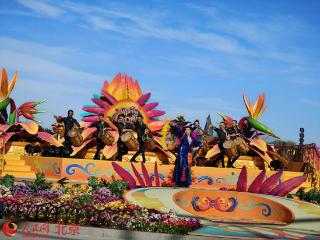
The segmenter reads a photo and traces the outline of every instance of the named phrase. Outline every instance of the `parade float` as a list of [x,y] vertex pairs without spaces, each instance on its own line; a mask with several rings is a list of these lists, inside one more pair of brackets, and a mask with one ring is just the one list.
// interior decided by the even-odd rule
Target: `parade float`
[[[92,103],[83,107],[82,120],[80,124],[79,142],[73,146],[71,155],[63,151],[64,126],[59,123],[52,123],[53,134],[41,127],[35,116],[42,112],[36,108],[42,101],[24,103],[17,109],[14,100],[9,97],[17,79],[17,72],[9,84],[6,72],[3,68],[1,79],[1,100],[0,104],[1,118],[1,176],[13,175],[16,181],[26,180],[36,182],[12,187],[1,192],[8,216],[35,221],[63,221],[70,223],[99,226],[116,227],[110,223],[110,218],[117,217],[117,223],[122,229],[179,233],[187,233],[195,235],[251,239],[272,237],[274,238],[295,239],[318,236],[319,232],[316,227],[320,214],[320,206],[284,197],[291,192],[295,192],[301,186],[306,188],[319,187],[319,153],[316,147],[304,158],[299,162],[290,162],[265,141],[267,137],[279,137],[259,119],[266,109],[265,95],[261,94],[254,104],[243,95],[243,100],[249,115],[240,119],[237,125],[243,131],[247,133],[242,139],[236,139],[225,145],[224,161],[235,157],[234,168],[223,168],[214,160],[222,154],[217,144],[217,138],[202,130],[194,132],[202,143],[202,148],[194,152],[190,160],[192,184],[189,188],[175,187],[171,177],[180,142],[180,137],[176,130],[185,126],[186,122],[182,116],[175,119],[160,119],[166,112],[157,109],[158,102],[148,102],[152,93],[143,93],[138,82],[125,74],[119,74],[110,82],[104,81],[100,94],[94,94],[91,99]],[[129,150],[121,162],[115,160],[117,153],[117,140],[122,137],[110,120],[115,120],[119,114],[124,115],[127,122],[134,122],[138,115],[142,115],[145,123],[151,131],[152,135],[146,139],[147,146],[146,163],[133,163],[129,160],[138,148],[134,131],[124,138]],[[99,114],[103,114],[110,127],[105,137],[105,146],[102,152],[102,160],[92,160],[96,143],[96,129],[91,124],[97,122]],[[87,190],[70,188],[63,193],[59,190],[46,187],[42,190],[37,188],[37,180],[40,173],[49,181],[61,185],[65,182],[83,184]],[[89,179],[97,179],[104,186],[111,187],[114,182],[123,180],[128,185],[128,189],[123,196],[101,193],[102,189],[93,187]],[[220,120],[230,127],[234,119],[229,116],[219,113]],[[67,207],[72,214],[60,216],[62,206]],[[149,219],[146,226],[139,225],[143,219]],[[32,214],[23,211],[31,206],[33,210]],[[306,164],[304,168],[295,166],[302,163]],[[128,221],[136,227],[127,226]],[[163,218],[164,224],[158,221]],[[84,199],[80,204],[78,199]],[[177,227],[174,232],[171,227]],[[26,207],[18,211],[21,206]],[[29,121],[24,123],[23,118]],[[91,212],[90,218],[86,215]],[[46,207],[51,210],[45,211]]]
[[[17,79],[17,72],[9,84],[5,69],[3,68],[1,82],[1,127],[2,171],[1,175],[9,174],[13,175],[18,179],[33,179],[36,172],[43,172],[48,179],[56,180],[66,177],[73,182],[85,182],[89,176],[108,179],[112,177],[120,177],[114,171],[111,164],[117,154],[117,142],[119,135],[114,125],[109,121],[110,128],[106,136],[106,144],[102,152],[103,160],[97,161],[92,159],[95,151],[96,137],[96,128],[90,126],[98,120],[98,115],[103,114],[106,120],[116,119],[119,114],[124,114],[127,122],[133,122],[140,113],[152,134],[147,143],[146,157],[147,161],[146,168],[151,171],[157,162],[161,181],[167,181],[171,176],[180,141],[172,126],[182,128],[186,122],[182,116],[176,119],[160,119],[166,112],[157,109],[159,102],[148,102],[152,93],[143,93],[138,82],[125,74],[117,74],[111,82],[103,82],[100,94],[93,94],[90,104],[83,107],[80,142],[77,146],[72,146],[73,150],[70,156],[64,158],[63,149],[63,125],[56,123],[51,124],[54,134],[49,133],[43,129],[34,116],[43,112],[36,107],[43,101],[22,103],[20,107],[16,108],[14,100],[9,97]],[[285,170],[280,182],[293,177],[304,175],[303,169],[291,171],[294,165],[277,153],[265,140],[268,136],[277,137],[272,130],[262,123],[259,119],[266,109],[265,97],[262,93],[254,104],[242,96],[249,115],[239,120],[238,127],[249,129],[249,135],[237,144],[232,144],[225,157],[237,155],[237,160],[234,164],[235,168],[219,168],[219,165],[214,164],[215,157],[220,154],[216,137],[207,135],[204,131],[200,131],[198,136],[202,142],[202,148],[195,152],[192,170],[193,186],[230,187],[235,187],[242,166],[247,166],[249,182],[253,180],[261,170],[266,170],[267,176],[271,175],[274,168],[272,162],[278,162],[280,169]],[[127,137],[128,153],[119,164],[130,172],[130,159],[137,149],[137,142],[133,133]],[[319,169],[317,153],[309,164],[313,166],[313,173]],[[218,113],[220,119],[228,125],[234,120],[229,116]],[[33,147],[35,151],[26,152],[26,146]],[[307,181],[304,186],[310,187],[311,183]],[[9,111],[8,117],[3,116]],[[139,155],[138,161],[142,161]]]

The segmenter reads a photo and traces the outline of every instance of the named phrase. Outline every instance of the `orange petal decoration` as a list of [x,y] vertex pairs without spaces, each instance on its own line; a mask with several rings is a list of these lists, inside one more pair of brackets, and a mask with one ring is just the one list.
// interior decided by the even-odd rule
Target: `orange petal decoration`
[[80,128],[89,128],[92,123],[93,122],[83,122],[83,121],[78,124],[80,124]]
[[116,88],[120,82],[121,80],[121,75],[119,72],[113,79],[110,83],[108,87],[107,88],[107,92],[113,95],[114,92]]
[[207,153],[205,157],[206,158],[208,159],[214,156],[219,153],[220,153],[220,150],[218,145],[217,144],[213,146]]
[[6,99],[7,98],[8,82],[7,74],[5,68],[2,68],[1,80],[0,85],[1,83],[1,89],[0,87],[1,95],[2,99]]
[[260,118],[260,116],[264,113],[268,106],[268,104],[266,104],[260,111],[257,116],[256,118],[258,118],[256,119]]
[[254,106],[252,106],[252,103],[249,99],[249,105],[246,98],[245,93],[243,95],[243,100],[245,104],[247,110],[249,114],[249,116],[255,119],[257,119],[263,114],[267,107],[267,103],[265,106],[265,95],[264,93],[260,94],[255,102]]
[[7,99],[10,95],[17,80],[18,76],[18,71],[16,71],[8,87],[8,80],[7,73],[5,68],[2,68],[1,78],[0,85],[0,95],[2,98],[3,99]]
[[116,99],[119,101],[129,99],[135,101],[139,98],[142,94],[140,87],[137,81],[133,79],[125,74],[121,75],[119,72],[108,85],[103,85],[103,90],[111,95]]
[[137,80],[135,80],[134,83],[135,88],[134,86],[136,92],[138,96],[137,98],[138,100],[138,97],[142,96],[142,91]]
[[109,84],[107,80],[105,80],[103,86],[102,91],[103,91],[107,92]]
[[246,97],[244,92],[243,94],[243,100],[245,104],[247,110],[249,114],[249,116],[253,116],[251,114],[251,108],[250,110]]
[[16,71],[10,83],[8,88],[7,97],[9,97],[14,87],[18,77],[18,71]]
[[8,140],[9,142],[9,140],[12,136],[16,134],[15,132],[8,132],[10,133],[6,133],[5,135],[0,135],[0,149],[4,148],[3,147],[4,144],[5,146]]
[[266,163],[267,161],[267,163],[269,166],[272,160],[268,154],[266,153],[262,153],[259,151],[258,151],[251,147],[250,149],[257,153]]
[[83,140],[85,140],[89,138],[96,130],[96,128],[94,127],[90,127],[92,128],[86,128],[81,134],[81,135],[83,138]]
[[63,146],[62,145],[62,143],[61,143],[50,134],[46,132],[38,132],[37,136],[41,139],[57,147]]
[[39,127],[39,125],[33,122],[21,122],[17,124],[21,125],[20,126],[30,134],[34,135],[38,133]]
[[127,90],[126,86],[127,76],[125,73],[121,78],[120,82],[119,83],[116,87],[112,95],[118,100],[124,99],[128,99],[127,95],[127,91],[125,90]]
[[147,124],[149,129],[152,131],[150,132],[156,132],[161,130],[166,122],[165,120],[161,120],[153,122]]
[[266,152],[267,150],[267,145],[265,141],[260,138],[252,138],[254,139],[249,139],[251,145],[254,146],[263,152]]
[[105,146],[103,150],[103,155],[104,155],[106,159],[110,159],[111,158],[116,154],[118,150],[117,148],[117,144],[116,143],[111,146]]
[[260,95],[259,95],[255,103],[253,109],[255,119],[256,118],[257,118],[264,104],[265,98],[265,94],[263,93]]
[[80,151],[84,148],[95,139],[89,139],[85,141],[79,146],[77,147],[72,147],[73,150],[71,156],[74,156]]
[[11,125],[1,124],[0,127],[0,135],[2,130],[2,132],[6,132],[14,125]]

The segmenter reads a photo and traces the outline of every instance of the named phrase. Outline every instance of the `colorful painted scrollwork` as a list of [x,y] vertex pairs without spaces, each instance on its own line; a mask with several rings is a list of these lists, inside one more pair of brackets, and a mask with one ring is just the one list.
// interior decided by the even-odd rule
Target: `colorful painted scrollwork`
[[214,199],[210,199],[209,197],[205,197],[201,199],[199,198],[201,197],[197,196],[193,198],[191,204],[192,202],[193,209],[196,211],[206,211],[211,208],[214,208],[219,211],[226,212],[231,212],[235,210],[238,205],[238,202],[236,198],[235,197],[231,197],[227,199],[219,197],[218,197]]

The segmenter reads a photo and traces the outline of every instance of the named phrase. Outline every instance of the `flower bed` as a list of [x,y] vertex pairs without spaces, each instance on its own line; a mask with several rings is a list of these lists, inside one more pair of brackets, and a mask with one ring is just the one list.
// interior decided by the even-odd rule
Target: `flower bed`
[[90,178],[87,186],[83,187],[76,185],[67,188],[63,183],[58,187],[52,187],[51,184],[45,182],[44,178],[39,175],[35,183],[27,183],[15,185],[11,187],[0,185],[0,200],[4,205],[4,211],[6,218],[14,220],[43,221],[52,223],[75,224],[121,229],[155,232],[178,234],[185,234],[201,226],[198,219],[177,217],[173,212],[165,213],[160,213],[158,210],[143,208],[139,206],[125,203],[124,199],[121,197],[127,186],[126,182],[115,180],[110,182],[102,181],[98,181],[94,178]]

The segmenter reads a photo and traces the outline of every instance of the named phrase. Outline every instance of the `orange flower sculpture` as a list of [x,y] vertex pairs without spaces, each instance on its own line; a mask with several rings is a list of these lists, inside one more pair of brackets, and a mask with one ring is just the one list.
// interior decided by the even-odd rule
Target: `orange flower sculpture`
[[[100,94],[94,94],[92,99],[90,100],[95,104],[85,105],[82,109],[86,112],[82,114],[82,120],[88,124],[89,128],[86,129],[86,134],[83,133],[84,143],[77,148],[73,148],[73,155],[74,155],[95,139],[91,137],[95,130],[95,128],[90,127],[91,124],[99,120],[99,115],[103,114],[106,120],[111,126],[114,129],[109,132],[114,136],[114,143],[110,146],[106,146],[103,151],[104,156],[108,159],[115,155],[117,152],[117,145],[116,143],[119,137],[116,127],[111,123],[109,121],[110,116],[113,120],[116,120],[118,115],[123,114],[127,122],[134,122],[138,115],[142,115],[145,123],[154,135],[160,132],[165,124],[165,120],[159,120],[158,117],[164,115],[166,111],[157,110],[158,102],[148,102],[152,93],[142,93],[138,81],[127,75],[118,73],[109,84],[109,81],[104,81]],[[161,144],[161,139],[156,136],[156,140],[160,146]]]
[[[258,96],[258,97],[254,104],[249,100],[248,101],[244,93],[243,96],[243,100],[246,108],[248,112],[249,116],[244,117],[239,121],[238,125],[240,129],[244,131],[245,127],[247,132],[247,136],[242,136],[245,138],[245,142],[248,146],[247,151],[251,150],[263,159],[269,167],[273,159],[268,155],[270,154],[278,158],[277,154],[269,149],[266,142],[258,136],[263,135],[271,136],[277,138],[278,138],[273,132],[270,128],[265,125],[258,120],[266,110],[268,105],[265,102],[265,94],[263,93]],[[206,158],[211,158],[220,153],[221,152],[218,145],[214,145],[206,154]],[[233,119],[231,117],[218,113],[226,123],[226,126],[229,127]],[[284,165],[289,164],[285,159],[281,158],[281,160]]]

